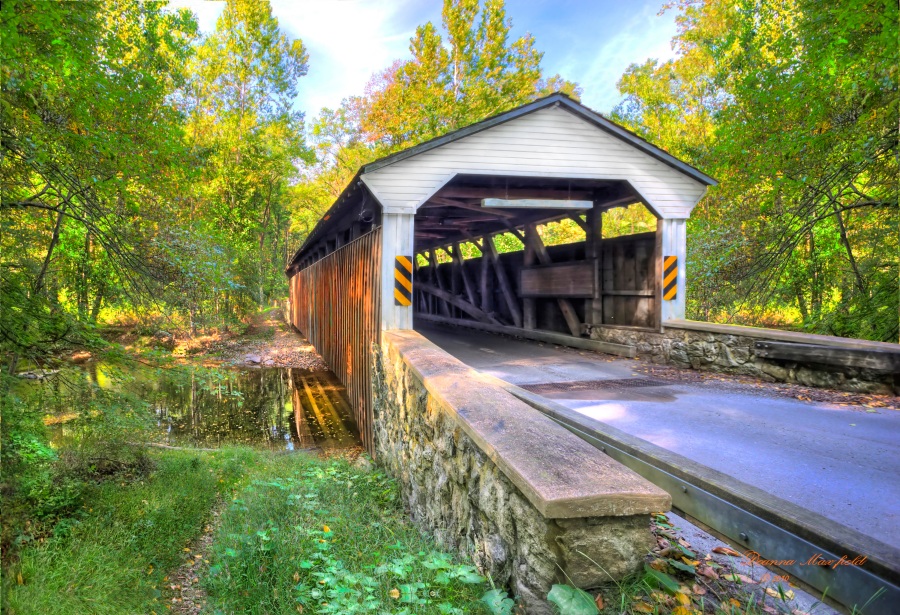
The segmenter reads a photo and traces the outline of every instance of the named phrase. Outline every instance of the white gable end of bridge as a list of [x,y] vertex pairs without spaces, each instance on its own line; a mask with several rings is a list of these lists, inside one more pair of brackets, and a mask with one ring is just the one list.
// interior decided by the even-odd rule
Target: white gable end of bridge
[[[609,180],[623,180],[628,182],[644,202],[660,219],[664,254],[678,257],[677,298],[662,304],[662,321],[685,318],[686,219],[705,193],[706,185],[666,164],[648,153],[560,106],[550,106],[514,118],[502,123],[364,173],[361,178],[383,207],[382,265],[385,272],[392,272],[395,256],[412,255],[414,243],[414,216],[417,209],[458,174]],[[393,278],[388,273],[382,277],[382,326],[384,330],[412,328],[412,308],[397,306],[393,299]]]
[[385,213],[413,213],[457,174],[480,174],[558,178],[575,178],[628,181],[651,209],[662,219],[686,219],[705,192],[706,186],[561,107],[548,107],[522,116],[364,174],[361,178],[383,206]]

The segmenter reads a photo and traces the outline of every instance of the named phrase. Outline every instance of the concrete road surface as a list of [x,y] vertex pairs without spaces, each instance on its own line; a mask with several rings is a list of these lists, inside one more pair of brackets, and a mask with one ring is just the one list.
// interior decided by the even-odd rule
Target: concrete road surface
[[[529,389],[572,409],[778,496],[896,547],[900,547],[897,509],[900,505],[900,411],[854,407],[799,401],[746,385],[705,383],[653,386],[646,375],[634,372],[635,360],[523,341],[459,328],[440,328],[422,323],[416,330],[471,367],[520,386],[536,385]],[[565,385],[545,387],[540,384],[612,379],[612,386],[579,386],[567,391]]]

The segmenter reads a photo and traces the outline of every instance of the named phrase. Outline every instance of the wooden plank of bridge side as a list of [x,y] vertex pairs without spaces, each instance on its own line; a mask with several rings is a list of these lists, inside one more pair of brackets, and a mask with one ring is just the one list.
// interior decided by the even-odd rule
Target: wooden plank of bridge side
[[[493,309],[493,291],[490,282],[490,274],[491,268],[490,263],[490,259],[483,249],[480,261],[480,308],[486,313],[490,313]],[[480,248],[484,246],[483,241]]]
[[[594,297],[585,301],[585,321],[590,324],[598,325],[603,323],[603,309],[602,280],[601,276],[603,252],[602,235],[602,210],[599,203],[595,202],[593,208],[587,212],[586,221],[583,225],[586,236],[586,260],[593,262],[594,280]],[[576,214],[575,219],[581,220]]]
[[635,284],[636,290],[632,296],[635,303],[635,310],[632,322],[633,326],[651,327],[652,300],[645,299],[646,294],[638,294],[648,292],[651,275],[652,262],[649,258],[652,244],[645,240],[635,239],[635,271],[636,277]]
[[523,322],[521,310],[514,292],[498,253],[492,237],[485,235],[484,242],[490,259],[499,284],[511,316],[516,327],[522,327]]
[[[436,251],[433,248],[428,254],[428,258],[431,264],[431,268],[433,276],[433,281],[438,289],[444,290],[438,266]],[[445,300],[439,303],[445,316],[451,317],[451,313],[450,306],[448,302]]]
[[[614,246],[612,274],[615,281],[615,289],[628,289],[625,284],[625,257],[624,246],[621,242]],[[614,313],[615,323],[621,325],[627,325],[631,323],[627,318],[625,300],[621,296],[613,297],[614,305]]]
[[[532,298],[523,298],[523,328],[527,330],[534,330],[537,326],[536,301]],[[534,225],[527,225],[525,228],[523,263],[523,267],[530,267],[534,265],[536,259],[531,234],[536,232]]]
[[[573,305],[568,299],[558,297],[557,302],[562,312],[567,325],[572,335],[577,337],[581,337],[581,323],[578,318]],[[546,265],[553,263],[538,233],[534,224],[530,224],[525,227],[530,231],[526,238],[530,243],[534,252],[540,263]]]

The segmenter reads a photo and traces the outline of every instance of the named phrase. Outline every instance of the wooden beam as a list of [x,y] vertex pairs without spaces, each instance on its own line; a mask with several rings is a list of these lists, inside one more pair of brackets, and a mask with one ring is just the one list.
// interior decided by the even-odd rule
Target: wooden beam
[[470,303],[474,305],[476,304],[476,295],[473,284],[466,269],[464,260],[461,251],[459,242],[454,242],[452,245],[453,250],[451,254],[460,272],[466,294]]
[[[523,328],[527,330],[532,330],[537,327],[536,308],[536,301],[532,298],[523,298]],[[530,267],[534,265],[536,260],[536,256],[533,247],[533,241],[531,241],[530,234],[536,232],[536,227],[528,224],[525,228],[523,263],[523,267]]]
[[587,222],[581,219],[579,215],[574,214],[567,217],[575,222],[587,235],[589,231],[589,227]]
[[[581,325],[574,308],[570,300],[563,298],[558,298],[557,301],[569,329],[573,336],[579,337],[582,334]],[[533,224],[526,227],[534,230],[529,233],[528,237],[534,251],[540,263],[545,265],[553,263],[540,237],[536,231],[536,227]]]
[[422,291],[433,295],[458,308],[478,321],[484,323],[501,324],[498,320],[491,315],[481,310],[474,305],[463,298],[426,283],[419,282],[416,287]]
[[[493,309],[493,291],[490,282],[490,275],[491,269],[489,256],[482,250],[482,254],[480,262],[480,285],[481,309],[486,312],[490,313]],[[483,240],[479,246],[480,250],[484,244]]]
[[595,280],[593,297],[585,301],[585,319],[588,324],[599,325],[603,323],[602,276],[601,278],[603,251],[602,228],[602,211],[599,203],[595,202],[594,207],[587,212],[586,219],[584,226],[586,234],[586,259],[594,263]]
[[621,197],[615,198],[611,200],[605,201],[600,200],[596,202],[603,210],[611,209],[616,207],[632,205],[633,204],[642,203],[639,197],[632,195],[627,195]]
[[499,256],[492,238],[490,237],[485,237],[484,242],[496,276],[511,316],[516,327],[522,327],[523,321],[521,310],[519,306],[518,301]]
[[511,212],[502,211],[498,211],[490,209],[486,209],[476,204],[471,204],[435,196],[430,198],[422,207],[435,207],[433,206],[450,207],[470,211],[475,211],[484,214],[493,215],[496,219],[513,218],[517,215]]
[[[432,277],[438,289],[442,291],[444,290],[438,267],[439,264],[437,259],[435,250],[433,248],[428,254],[428,259],[431,265]],[[450,311],[448,303],[445,299],[440,305],[445,315],[450,316]]]
[[512,224],[506,221],[505,225],[513,235],[517,237],[524,245],[525,243],[525,235],[520,231]]
[[442,189],[439,193],[440,197],[449,197],[481,199],[486,198],[502,198],[571,199],[580,200],[593,198],[593,191],[558,189],[536,188],[497,188],[489,187],[479,188],[457,187],[450,186]]

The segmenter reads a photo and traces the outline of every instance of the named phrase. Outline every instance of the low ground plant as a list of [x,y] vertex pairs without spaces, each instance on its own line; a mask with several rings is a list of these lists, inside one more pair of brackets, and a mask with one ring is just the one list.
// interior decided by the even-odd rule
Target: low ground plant
[[214,538],[212,564],[205,585],[214,612],[268,613],[487,613],[485,604],[479,601],[489,585],[474,567],[440,551],[410,523],[398,501],[398,486],[381,472],[362,473],[342,461],[323,462],[294,456],[273,458],[264,473],[230,502]]
[[142,478],[130,481],[114,480],[86,485],[81,508],[57,522],[52,533],[23,547],[15,561],[9,563],[3,574],[3,603],[7,614],[161,613],[167,574],[180,563],[182,551],[202,532],[216,501],[259,462],[254,452],[237,449],[213,453],[166,451],[150,453],[155,469]]

